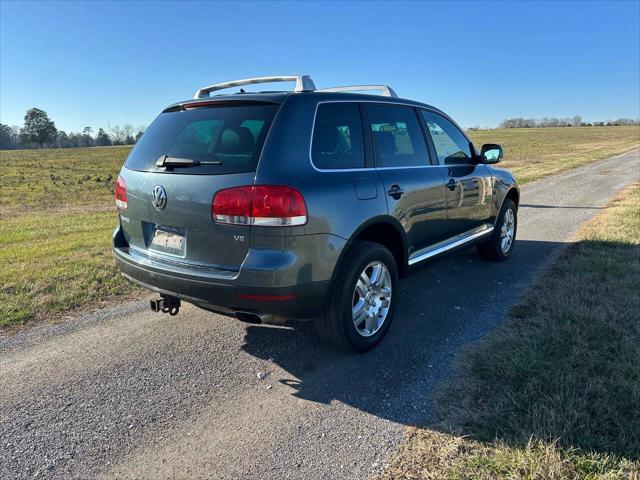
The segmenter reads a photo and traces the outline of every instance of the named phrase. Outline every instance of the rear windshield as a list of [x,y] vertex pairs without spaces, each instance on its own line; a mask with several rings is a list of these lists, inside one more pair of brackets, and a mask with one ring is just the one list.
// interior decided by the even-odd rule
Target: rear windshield
[[[217,106],[165,112],[159,115],[146,130],[126,160],[125,166],[129,169],[141,171],[167,172],[178,174],[223,174],[249,172],[255,171],[265,138],[279,105],[244,105],[233,106]],[[190,166],[168,169],[156,167],[156,162],[165,155],[169,157],[207,162],[215,162],[220,164]]]

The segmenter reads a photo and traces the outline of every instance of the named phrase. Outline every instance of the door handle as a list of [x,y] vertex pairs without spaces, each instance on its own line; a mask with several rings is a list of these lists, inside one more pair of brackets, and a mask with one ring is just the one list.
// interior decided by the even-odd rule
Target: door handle
[[457,186],[457,182],[452,178],[450,178],[446,185],[449,190],[454,191]]
[[396,200],[400,199],[404,192],[402,189],[400,189],[399,185],[395,184],[397,185],[392,185],[391,189],[388,192],[389,195]]

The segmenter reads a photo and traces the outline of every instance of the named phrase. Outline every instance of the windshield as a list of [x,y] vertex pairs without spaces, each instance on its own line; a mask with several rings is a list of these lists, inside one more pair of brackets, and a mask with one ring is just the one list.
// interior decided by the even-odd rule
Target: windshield
[[[125,164],[128,169],[136,170],[184,174],[214,174],[239,173],[255,171],[265,138],[279,105],[272,104],[251,105],[244,104],[235,106],[216,106],[164,112],[148,127],[130,154]],[[192,160],[197,164],[177,169],[168,169],[156,167],[156,162],[165,155],[169,158]]]

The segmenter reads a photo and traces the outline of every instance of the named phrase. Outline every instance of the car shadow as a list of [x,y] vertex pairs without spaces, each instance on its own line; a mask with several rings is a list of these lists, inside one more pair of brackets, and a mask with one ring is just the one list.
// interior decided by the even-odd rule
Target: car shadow
[[414,269],[401,282],[398,306],[394,322],[386,337],[376,349],[362,354],[337,352],[321,343],[316,335],[311,322],[290,324],[285,327],[262,325],[250,325],[246,328],[244,351],[258,358],[272,361],[287,373],[274,380],[291,388],[294,396],[308,401],[326,404],[337,401],[379,417],[405,425],[413,425],[430,418],[433,412],[431,395],[440,381],[449,375],[456,351],[462,346],[479,338],[502,321],[511,307],[530,283],[537,270],[559,252],[564,243],[519,240],[509,262],[495,263],[480,259],[473,249],[462,250]]

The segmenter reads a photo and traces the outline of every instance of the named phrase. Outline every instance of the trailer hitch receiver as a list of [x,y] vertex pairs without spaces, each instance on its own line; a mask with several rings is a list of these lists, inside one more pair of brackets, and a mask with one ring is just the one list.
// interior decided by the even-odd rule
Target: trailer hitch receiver
[[150,300],[150,306],[152,311],[159,313],[168,313],[172,316],[178,315],[181,304],[181,300],[179,298],[173,297],[166,295],[161,295],[161,298],[159,299]]

